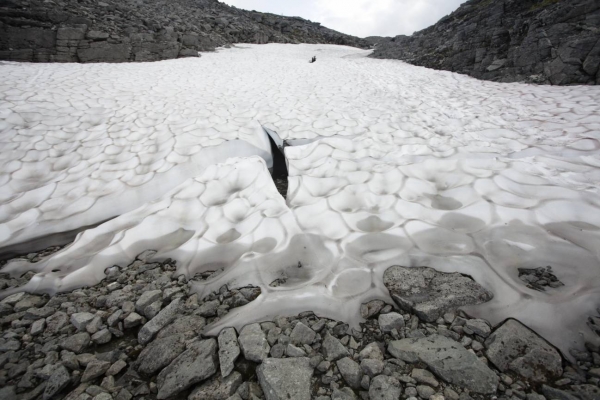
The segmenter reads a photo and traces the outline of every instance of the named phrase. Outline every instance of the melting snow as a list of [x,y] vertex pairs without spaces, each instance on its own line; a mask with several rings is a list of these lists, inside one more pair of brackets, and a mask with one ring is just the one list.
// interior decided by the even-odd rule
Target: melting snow
[[[495,294],[494,301],[468,310],[495,323],[509,316],[517,318],[563,349],[582,342],[582,336],[591,334],[584,322],[600,303],[600,87],[547,87],[477,81],[465,76],[411,66],[398,61],[368,59],[364,51],[338,45],[247,45],[192,59],[140,64],[1,64],[0,72],[6,78],[0,85],[0,248],[7,249],[25,241],[118,217],[78,236],[74,244],[36,265],[11,264],[6,269],[18,272],[30,267],[39,272],[27,289],[43,291],[67,290],[101,281],[105,267],[124,264],[144,249],[158,249],[157,257],[178,259],[178,272],[188,274],[224,267],[224,272],[196,289],[200,292],[216,290],[223,284],[262,286],[260,299],[229,314],[212,329],[307,310],[357,324],[359,303],[387,296],[380,277],[389,265],[426,266],[469,274]],[[286,148],[290,178],[287,205],[268,176],[271,159],[268,140],[259,123],[295,146]],[[524,287],[517,269],[549,266],[566,286],[541,293]],[[284,285],[270,288],[272,280],[286,278]],[[314,54],[319,58],[313,65],[307,62]]]

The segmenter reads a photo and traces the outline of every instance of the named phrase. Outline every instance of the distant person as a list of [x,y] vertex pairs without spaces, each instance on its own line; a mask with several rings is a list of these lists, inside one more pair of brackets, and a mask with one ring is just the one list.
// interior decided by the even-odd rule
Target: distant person
[[313,56],[310,62],[311,63],[317,62],[316,61],[316,56]]

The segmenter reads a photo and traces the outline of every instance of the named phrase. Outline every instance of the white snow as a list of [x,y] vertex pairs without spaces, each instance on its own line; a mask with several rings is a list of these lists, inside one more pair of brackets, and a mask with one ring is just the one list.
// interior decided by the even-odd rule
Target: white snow
[[[389,265],[427,266],[469,274],[495,294],[494,301],[468,310],[495,323],[509,316],[518,318],[564,350],[592,334],[584,323],[600,303],[600,87],[555,87],[483,82],[460,75],[415,67],[399,62],[364,58],[368,52],[337,45],[245,45],[192,59],[142,64],[79,65],[3,63],[0,73],[7,78],[0,85],[1,205],[0,248],[45,234],[99,222],[113,215],[121,216],[79,236],[73,245],[32,267],[41,272],[28,288],[47,291],[66,290],[100,281],[105,267],[124,263],[146,248],[160,250],[156,257],[180,260],[178,272],[188,274],[223,267],[226,271],[196,290],[206,293],[223,285],[260,285],[263,293],[256,301],[230,313],[212,329],[310,309],[322,315],[357,323],[359,303],[387,296],[380,277]],[[267,175],[266,164],[258,158],[231,159],[221,166],[208,166],[231,157],[258,155],[270,162],[268,143],[259,123],[297,146],[286,148],[290,178],[287,207]],[[516,269],[548,265],[566,286],[541,293],[525,288]],[[285,276],[289,281],[279,288],[268,287],[273,280]],[[13,264],[7,268],[24,270],[25,266]],[[316,54],[317,63],[307,63]]]

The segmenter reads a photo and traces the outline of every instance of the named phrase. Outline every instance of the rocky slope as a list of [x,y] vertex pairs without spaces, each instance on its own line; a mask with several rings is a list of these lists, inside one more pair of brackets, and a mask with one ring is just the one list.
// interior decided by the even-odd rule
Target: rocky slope
[[[507,320],[494,327],[484,320],[471,318],[458,308],[490,300],[492,294],[470,278],[457,273],[442,273],[430,268],[407,268],[393,265],[382,277],[396,305],[375,299],[359,307],[364,321],[358,330],[343,322],[322,318],[309,311],[292,317],[280,316],[260,323],[224,328],[214,337],[207,336],[207,327],[229,313],[259,298],[261,289],[249,286],[232,290],[225,286],[203,298],[194,293],[191,287],[210,276],[210,271],[190,278],[176,275],[176,261],[153,262],[155,251],[145,251],[124,269],[116,266],[105,269],[106,279],[94,286],[52,296],[17,293],[0,300],[0,400],[132,400],[178,399],[199,400],[359,400],[418,400],[504,400],[597,399],[600,394],[600,347],[589,342],[585,350],[570,352],[574,363],[564,360],[556,349],[516,320]],[[24,285],[34,275],[31,271],[18,278],[0,274],[0,290]],[[60,249],[54,248],[26,255],[31,262]]]
[[44,62],[110,62],[162,60],[188,56],[197,56],[198,51],[212,50],[216,47],[233,43],[321,43],[347,45],[358,47],[369,47],[369,43],[361,39],[334,31],[298,17],[287,17],[238,9],[213,0],[142,0],[134,1],[102,0],[60,0],[54,1],[0,0],[0,60]]
[[400,59],[415,65],[467,74],[476,78],[504,82],[520,81],[558,85],[579,84],[600,84],[600,2],[596,0],[469,0],[453,13],[443,18],[436,24],[409,37],[402,35],[379,42],[372,57]]

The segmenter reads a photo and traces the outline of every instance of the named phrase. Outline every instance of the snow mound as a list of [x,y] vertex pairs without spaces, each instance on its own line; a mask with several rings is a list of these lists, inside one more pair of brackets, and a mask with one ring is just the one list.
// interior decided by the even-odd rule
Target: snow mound
[[[252,157],[248,158],[230,158],[226,163],[210,165],[200,176],[188,180],[160,198],[133,211],[79,234],[75,242],[53,256],[34,264],[18,261],[10,262],[2,272],[20,272],[24,269],[36,271],[36,275],[24,289],[29,291],[54,293],[97,284],[105,277],[105,269],[114,265],[125,267],[139,254],[149,249],[157,251],[152,260],[174,259],[178,261],[176,274],[192,277],[197,273],[223,269],[224,273],[215,279],[217,290],[222,284],[218,281],[234,282],[239,278],[239,285],[262,279],[270,282],[280,277],[280,271],[270,271],[268,265],[289,265],[291,281],[295,277],[305,279],[310,273],[311,260],[321,254],[312,242],[309,250],[306,241],[293,215],[276,189],[263,159]],[[304,268],[297,272],[299,261]],[[272,260],[270,264],[264,257]]]

